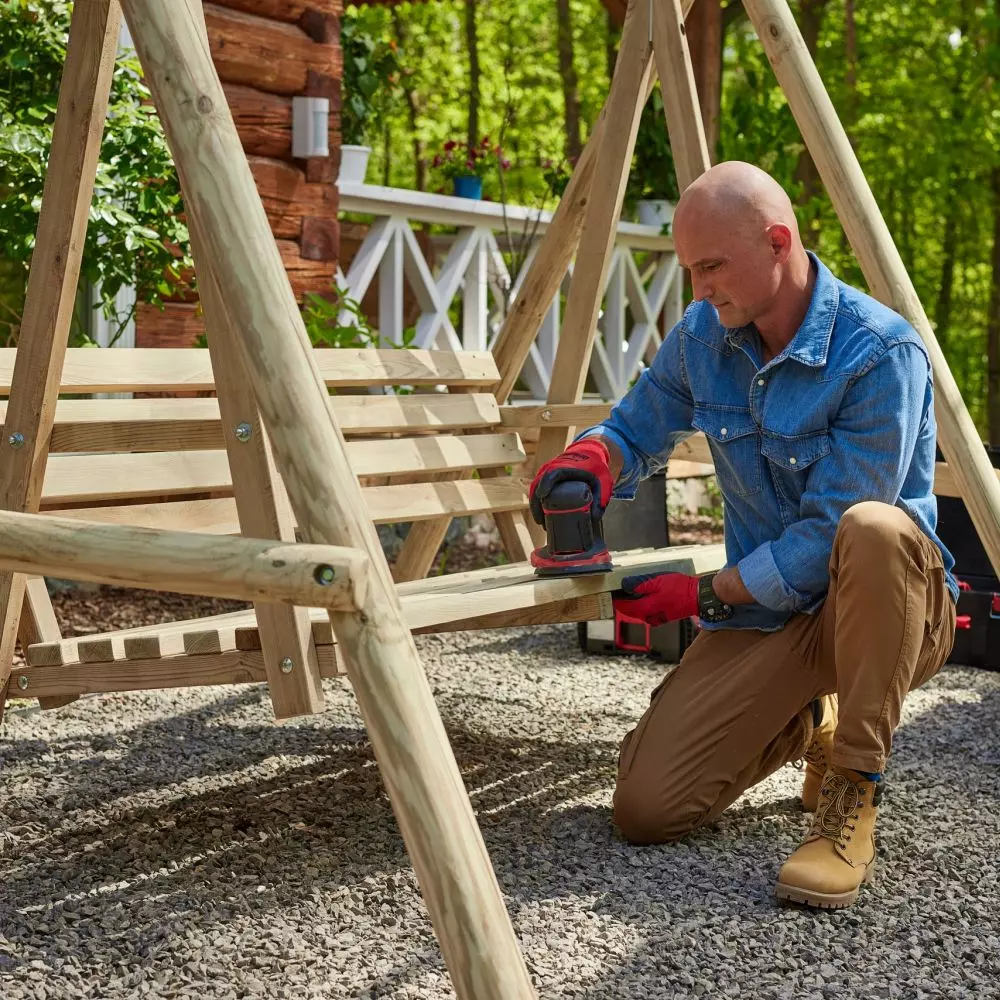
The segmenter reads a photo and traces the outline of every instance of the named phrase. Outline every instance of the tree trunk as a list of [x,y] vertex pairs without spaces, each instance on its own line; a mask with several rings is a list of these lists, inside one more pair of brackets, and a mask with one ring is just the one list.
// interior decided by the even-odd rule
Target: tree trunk
[[991,445],[1000,446],[1000,165],[996,165],[991,172],[993,204],[992,282],[987,324],[987,347],[988,369],[987,398],[988,428],[989,441]]
[[582,151],[580,123],[580,107],[577,78],[574,63],[573,35],[569,0],[556,0],[559,66],[565,106],[565,154],[568,161],[574,164]]
[[[404,84],[403,91],[407,106],[412,137],[416,182],[416,190],[421,191],[426,190],[426,161],[423,143],[419,136],[418,121],[420,110],[419,98],[415,89]],[[397,43],[400,51],[404,53],[407,51],[407,37],[405,23],[400,16],[397,6],[392,6],[390,10]]]
[[[829,0],[801,0],[800,9],[800,29],[808,51],[815,61],[820,30]],[[799,204],[804,206],[821,194],[822,186],[818,171],[808,150],[803,146],[798,158],[794,172],[794,180],[801,186],[798,198]],[[814,246],[818,238],[820,225],[818,217],[808,220],[807,227]]]
[[469,66],[468,121],[467,139],[469,147],[473,148],[478,145],[480,137],[479,133],[480,71],[476,14],[476,0],[465,0],[465,14],[466,40],[469,57]]

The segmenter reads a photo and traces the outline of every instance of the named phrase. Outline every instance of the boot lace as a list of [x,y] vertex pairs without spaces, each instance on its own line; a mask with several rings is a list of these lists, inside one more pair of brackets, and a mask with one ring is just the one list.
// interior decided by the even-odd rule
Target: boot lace
[[842,849],[846,847],[856,826],[864,800],[864,787],[839,774],[830,774],[824,783],[821,793],[822,799],[815,815],[812,832],[833,841]]

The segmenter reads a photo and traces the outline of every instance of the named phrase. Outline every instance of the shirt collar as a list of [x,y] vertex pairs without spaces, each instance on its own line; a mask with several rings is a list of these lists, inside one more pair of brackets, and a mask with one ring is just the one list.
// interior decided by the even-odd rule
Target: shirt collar
[[[839,305],[839,287],[835,277],[813,252],[806,251],[816,270],[815,279],[810,305],[804,318],[793,339],[779,357],[793,359],[807,366],[820,367],[826,365],[830,341]],[[726,329],[725,341],[730,350],[735,350],[750,333],[751,327]]]

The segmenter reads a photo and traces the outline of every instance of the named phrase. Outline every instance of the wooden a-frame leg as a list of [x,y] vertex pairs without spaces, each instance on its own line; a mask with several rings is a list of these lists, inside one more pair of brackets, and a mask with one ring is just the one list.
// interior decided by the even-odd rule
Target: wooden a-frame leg
[[344,661],[457,994],[461,1000],[521,1000],[535,995],[451,747],[420,661],[356,476],[353,472],[292,291],[210,55],[200,13],[193,0],[123,0],[129,25],[175,158],[186,178],[188,197],[197,203],[204,247],[240,338],[245,364],[303,539],[360,548],[370,558],[370,585],[357,614],[327,609]]
[[[117,47],[121,13],[117,0],[90,0],[74,7],[39,221],[26,292],[24,311],[0,450],[0,509],[35,513],[39,507],[49,443],[78,282],[83,247]],[[4,572],[0,574],[0,612],[3,621],[0,636],[0,719],[2,715],[27,581],[23,574]]]
[[744,5],[763,46],[874,296],[904,316],[914,326],[927,348],[933,371],[939,442],[995,571],[1000,574],[1000,486],[970,415],[846,133],[810,55],[786,0],[744,0]]
[[[23,651],[35,643],[59,641],[62,637],[43,576],[30,576],[26,578],[25,602],[19,623],[18,637]],[[40,707],[44,710],[55,709],[76,701],[79,697],[75,694],[42,696],[38,698]]]
[[[598,150],[592,185],[593,196],[588,204],[547,397],[548,403],[574,403],[579,401],[585,383],[601,303],[640,117],[652,72],[653,52],[649,37],[649,9],[645,0],[632,0],[628,7],[611,91],[603,113],[605,118],[604,135]],[[545,427],[540,434],[536,451],[535,467],[566,448],[572,428]]]
[[680,192],[711,166],[689,50],[683,27],[684,14],[679,0],[653,0],[653,38],[655,63],[661,86],[667,128]]
[[[294,519],[283,490],[276,489],[275,472],[268,443],[240,351],[239,341],[204,248],[197,220],[189,202],[188,215],[220,411],[241,531],[247,537],[295,540]],[[308,609],[276,603],[256,603],[255,610],[275,719],[284,719],[323,711],[325,702]]]

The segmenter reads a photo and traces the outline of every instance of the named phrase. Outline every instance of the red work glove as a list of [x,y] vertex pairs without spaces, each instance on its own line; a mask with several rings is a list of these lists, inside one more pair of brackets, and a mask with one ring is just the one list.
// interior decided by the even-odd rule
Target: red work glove
[[544,525],[543,504],[553,489],[563,481],[582,481],[589,485],[593,498],[593,518],[599,520],[611,498],[614,482],[610,468],[610,457],[607,447],[596,438],[590,437],[574,443],[566,450],[540,467],[529,488],[529,499],[532,516],[538,525]]
[[612,598],[616,613],[628,618],[643,621],[652,626],[656,626],[698,615],[698,592],[699,582],[696,576],[670,572],[625,577],[621,582],[621,590]]

